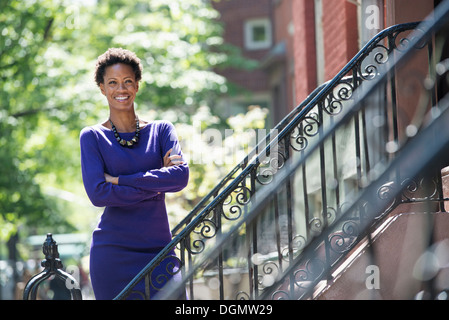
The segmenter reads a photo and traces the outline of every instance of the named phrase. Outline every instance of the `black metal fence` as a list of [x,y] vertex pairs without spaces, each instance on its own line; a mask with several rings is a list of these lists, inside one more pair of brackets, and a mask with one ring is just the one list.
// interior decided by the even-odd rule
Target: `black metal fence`
[[73,300],[82,300],[82,295],[79,284],[73,276],[64,271],[62,262],[59,258],[58,246],[51,233],[49,233],[43,244],[42,248],[45,259],[41,261],[41,265],[44,269],[43,271],[33,276],[27,283],[24,290],[23,297],[24,300],[36,300],[39,286],[46,280],[53,276],[56,277],[65,283],[66,287],[70,292]]

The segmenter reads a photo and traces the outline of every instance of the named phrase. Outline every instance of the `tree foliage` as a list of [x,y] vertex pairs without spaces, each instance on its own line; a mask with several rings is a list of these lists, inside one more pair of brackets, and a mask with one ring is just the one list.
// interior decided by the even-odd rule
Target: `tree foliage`
[[[80,172],[78,136],[82,127],[94,124],[107,117],[108,111],[106,101],[96,86],[92,76],[96,58],[110,47],[123,47],[136,52],[143,62],[143,77],[136,103],[138,113],[159,117],[171,110],[176,116],[175,123],[191,124],[200,106],[213,104],[220,95],[229,92],[229,83],[215,71],[223,67],[252,68],[255,64],[241,57],[237,50],[223,43],[221,25],[215,20],[219,15],[206,0],[153,0],[149,1],[129,0],[98,1],[30,0],[2,0],[0,4],[0,224],[0,240],[5,240],[21,226],[26,234],[52,232],[66,232],[78,229],[86,203]],[[204,184],[204,177],[193,181],[199,185]]]
[[[41,129],[48,130],[49,128],[40,128],[37,111],[48,109],[48,101],[51,95],[51,88],[57,89],[58,84],[45,74],[39,64],[43,62],[42,58],[46,53],[50,40],[51,31],[54,27],[57,8],[52,1],[43,1],[38,4],[31,1],[2,1],[0,11],[0,132],[0,216],[2,227],[1,237],[7,238],[16,231],[17,226],[24,224],[31,226],[38,224],[40,220],[45,220],[51,226],[65,224],[57,213],[57,204],[48,202],[41,189],[41,185],[35,180],[35,176],[39,173],[46,164],[39,157],[46,141],[37,141],[32,139],[34,133]],[[30,141],[36,141],[34,149]]]

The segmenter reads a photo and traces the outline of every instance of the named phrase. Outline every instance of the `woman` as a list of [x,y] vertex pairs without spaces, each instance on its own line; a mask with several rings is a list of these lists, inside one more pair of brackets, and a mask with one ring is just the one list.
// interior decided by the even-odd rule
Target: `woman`
[[[102,123],[84,128],[80,134],[81,160],[83,182],[88,196],[94,205],[105,208],[98,225],[93,233],[90,256],[90,275],[96,299],[112,299],[172,240],[164,199],[165,192],[176,192],[181,190],[187,185],[189,173],[188,167],[184,160],[173,125],[166,121],[156,121],[148,122],[138,118],[134,108],[134,100],[138,91],[142,68],[140,61],[133,52],[119,48],[111,48],[98,58],[95,73],[96,82],[109,104],[109,119]],[[143,280],[136,289],[142,294],[146,293]],[[150,286],[150,299],[155,295],[154,288]],[[162,276],[170,278],[173,270]],[[166,271],[169,265],[157,269]]]

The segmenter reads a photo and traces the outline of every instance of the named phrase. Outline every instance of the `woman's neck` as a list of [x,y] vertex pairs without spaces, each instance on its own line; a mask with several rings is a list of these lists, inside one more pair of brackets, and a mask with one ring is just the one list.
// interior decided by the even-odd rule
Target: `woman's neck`
[[136,121],[137,117],[134,111],[133,112],[119,113],[121,114],[115,113],[110,113],[109,120],[112,121],[118,132],[134,132],[136,129]]

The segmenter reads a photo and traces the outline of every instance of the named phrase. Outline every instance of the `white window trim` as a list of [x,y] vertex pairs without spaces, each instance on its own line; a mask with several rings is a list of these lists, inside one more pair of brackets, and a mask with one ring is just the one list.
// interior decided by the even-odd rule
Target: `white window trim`
[[316,62],[317,84],[319,85],[325,82],[325,66],[324,43],[324,39],[322,19],[323,14],[322,5],[322,0],[315,0],[315,4],[314,8],[315,14],[315,34],[316,56]]
[[[244,26],[244,40],[245,48],[249,50],[256,50],[267,49],[271,47],[272,43],[272,32],[271,23],[268,18],[260,18],[256,19],[252,19],[245,21]],[[257,26],[261,26],[265,28],[267,37],[264,41],[254,41],[253,34],[252,32],[254,27],[259,27]]]

